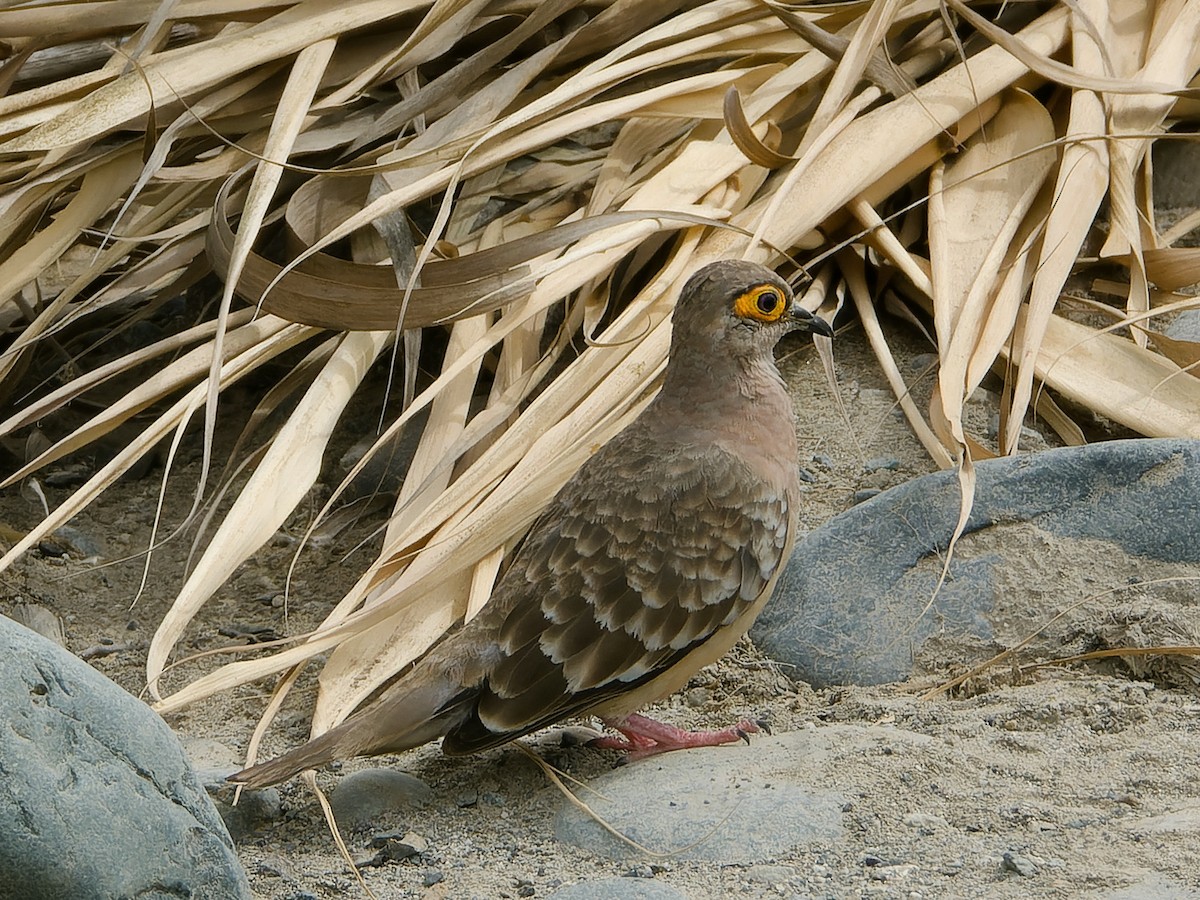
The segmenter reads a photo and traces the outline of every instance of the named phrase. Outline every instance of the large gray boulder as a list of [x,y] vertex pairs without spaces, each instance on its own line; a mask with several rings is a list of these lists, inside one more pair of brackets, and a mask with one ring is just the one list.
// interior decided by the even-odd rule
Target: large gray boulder
[[[959,516],[960,488],[956,473],[949,471],[921,477],[878,495],[825,523],[799,542],[773,597],[751,631],[755,643],[770,656],[793,665],[795,677],[817,686],[883,683],[907,679],[921,660],[974,641],[987,654],[1015,644],[1058,613],[1069,611],[1090,595],[1130,584],[1200,574],[1200,441],[1163,439],[1115,441],[979,462],[973,509],[944,583],[937,589],[950,538]],[[1190,588],[1175,597],[1150,598],[1153,609],[1199,626]],[[1115,607],[1126,600],[1118,591],[1097,602]],[[1099,620],[1095,610],[1088,613],[1088,624]]]
[[181,900],[242,900],[251,896],[225,827],[169,728],[149,708],[63,648],[0,615],[0,825],[0,897],[4,900]]

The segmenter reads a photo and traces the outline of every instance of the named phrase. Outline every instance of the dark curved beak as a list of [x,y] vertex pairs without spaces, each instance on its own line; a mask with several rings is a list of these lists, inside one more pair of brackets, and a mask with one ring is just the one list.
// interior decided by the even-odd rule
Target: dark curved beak
[[834,334],[832,327],[827,322],[801,306],[797,303],[793,302],[789,310],[792,321],[793,330],[818,334],[831,338]]

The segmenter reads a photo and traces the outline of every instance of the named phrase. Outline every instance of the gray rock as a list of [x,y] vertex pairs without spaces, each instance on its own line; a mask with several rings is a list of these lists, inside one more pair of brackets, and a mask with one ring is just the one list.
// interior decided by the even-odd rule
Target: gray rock
[[368,866],[382,866],[393,862],[411,859],[420,855],[428,850],[428,842],[419,834],[408,832],[402,834],[397,832],[389,834],[377,834],[371,837],[370,846],[378,852],[355,862],[359,867]]
[[560,889],[549,895],[549,900],[687,900],[686,896],[668,885],[641,878],[621,878],[617,877],[582,882]]
[[931,834],[939,830],[949,828],[949,823],[944,818],[935,814],[917,811],[906,815],[903,819],[903,824],[925,834]]
[[865,472],[886,471],[893,471],[898,469],[900,465],[899,459],[892,457],[877,457],[863,462],[863,468]]
[[897,883],[905,881],[920,869],[917,865],[910,863],[887,863],[868,868],[867,874],[870,881],[889,883]]
[[[1134,570],[1125,563],[1200,565],[1200,518],[1195,511],[1195,498],[1200,495],[1200,441],[1165,439],[1117,441],[976,463],[977,483],[972,512],[946,581],[934,596],[945,551],[959,513],[959,485],[954,471],[923,476],[879,495],[830,520],[799,542],[772,599],[751,632],[761,650],[796,667],[794,676],[815,685],[884,683],[908,678],[925,643],[934,635],[999,640],[1005,628],[1028,630],[1028,622],[1001,607],[1017,593],[1028,594],[1046,606],[1023,612],[1049,615],[1082,597],[1055,582],[1058,570],[1036,542],[1037,535],[1051,535],[1059,545],[1091,541],[1089,558],[1112,563],[1112,576]],[[1027,523],[1029,548],[1006,544],[1015,523]]]
[[939,359],[937,354],[933,353],[921,353],[915,355],[909,359],[908,364],[909,368],[915,371],[924,373],[933,371],[939,365]]
[[1005,851],[1002,856],[1002,868],[1024,877],[1032,877],[1038,874],[1038,866],[1032,861],[1023,855],[1010,851]]
[[1193,309],[1180,311],[1165,328],[1164,333],[1170,338],[1195,342],[1200,342],[1200,310]]
[[[345,503],[372,496],[393,497],[404,481],[429,417],[429,412],[427,408],[417,413],[414,418],[375,453],[351,482],[341,499]],[[339,465],[346,473],[359,463],[378,439],[373,429],[343,455],[339,461]]]
[[430,868],[423,871],[422,880],[423,886],[430,887],[443,881],[444,879],[444,874],[440,869],[434,868]]
[[43,636],[60,646],[66,647],[66,643],[61,618],[51,610],[41,605],[30,603],[19,603],[13,608],[11,618],[19,624]]
[[240,796],[236,796],[236,787],[228,782],[205,783],[205,785],[233,841],[240,844],[251,838],[265,826],[277,821],[282,817],[282,800],[278,789],[272,787],[254,791],[242,790]]
[[370,825],[390,824],[399,814],[428,805],[432,801],[433,791],[426,783],[406,773],[391,768],[368,768],[348,775],[337,784],[330,801],[336,820],[344,826],[354,828]]
[[[812,731],[769,737],[756,736],[753,745],[677,752],[624,766],[594,780],[585,798],[594,813],[626,837],[653,852],[670,853],[673,858],[748,865],[779,857],[798,845],[841,840],[843,798],[819,787],[814,778],[814,760],[827,756],[826,737]],[[556,838],[605,858],[620,859],[641,857],[641,851],[609,834],[594,818],[566,802],[554,820]]]
[[250,897],[248,885],[225,828],[169,728],[149,708],[77,658],[46,639],[0,615],[0,695],[5,714],[0,729],[0,869],[0,897],[27,900],[206,897],[220,900]]
[[232,747],[208,737],[186,736],[180,739],[185,752],[194,767],[200,783],[204,786],[235,844],[240,844],[254,835],[266,825],[278,820],[282,815],[282,800],[279,790],[273,787],[254,791],[243,790],[238,794],[237,787],[226,779],[244,767],[238,754]]
[[827,471],[832,471],[836,468],[836,464],[833,458],[827,454],[820,453],[812,455],[812,461]]

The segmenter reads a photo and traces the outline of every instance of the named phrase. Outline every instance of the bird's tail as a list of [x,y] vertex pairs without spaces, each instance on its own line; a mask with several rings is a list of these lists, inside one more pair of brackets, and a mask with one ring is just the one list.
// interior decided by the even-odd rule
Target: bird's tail
[[324,765],[336,759],[403,751],[422,745],[441,736],[472,714],[477,691],[464,688],[443,674],[427,671],[411,673],[386,692],[380,699],[349,718],[341,724],[281,756],[238,772],[226,779],[252,789],[263,788],[283,781],[302,771]]

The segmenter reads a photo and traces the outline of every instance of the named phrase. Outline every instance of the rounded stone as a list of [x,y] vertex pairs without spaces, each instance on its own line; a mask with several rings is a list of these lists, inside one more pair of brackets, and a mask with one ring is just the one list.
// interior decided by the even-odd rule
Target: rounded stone
[[394,769],[377,767],[364,769],[348,775],[339,781],[331,797],[330,803],[337,821],[350,828],[387,824],[399,813],[428,805],[433,797],[432,789],[424,782],[413,776]]
[[[823,752],[823,737],[806,733],[756,738],[753,745],[676,752],[631,764],[596,778],[584,798],[594,817],[566,802],[555,817],[555,835],[559,840],[611,860],[642,856],[641,848],[681,859],[747,865],[774,859],[803,844],[840,841],[843,798],[804,780],[807,761]],[[617,839],[597,821],[597,816],[629,840]]]
[[1200,516],[1196,516],[1196,499],[1200,494],[1200,440],[1162,439],[1116,441],[977,462],[973,509],[943,582],[943,561],[959,515],[961,493],[957,474],[951,470],[921,477],[873,497],[825,523],[798,543],[772,598],[750,633],[759,649],[794,668],[794,677],[819,687],[841,684],[877,684],[908,679],[930,638],[976,638],[983,642],[1014,643],[1029,632],[1030,615],[1043,622],[1096,589],[1096,584],[1066,585],[1064,578],[1075,577],[1105,585],[1124,583],[1144,569],[1148,576],[1200,574]]
[[215,900],[244,900],[251,892],[226,830],[171,730],[151,709],[64,649],[0,615],[0,701],[5,711],[0,731],[0,895],[28,900],[99,897],[203,897]]

